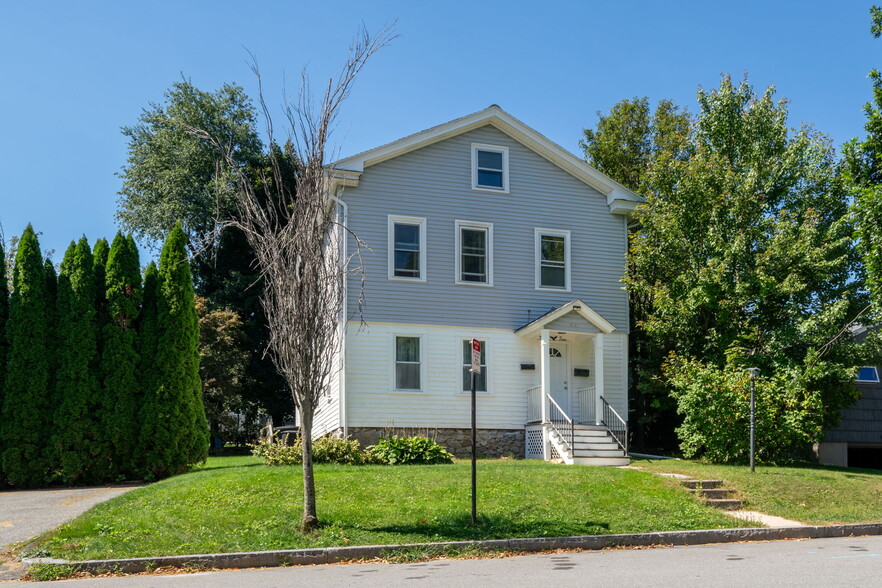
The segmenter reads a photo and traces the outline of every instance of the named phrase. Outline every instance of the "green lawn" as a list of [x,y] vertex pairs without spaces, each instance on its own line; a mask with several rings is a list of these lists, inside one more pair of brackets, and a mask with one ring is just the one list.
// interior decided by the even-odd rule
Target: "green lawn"
[[478,463],[478,527],[469,525],[470,501],[469,463],[465,461],[445,466],[316,466],[319,516],[325,526],[312,536],[295,531],[302,511],[302,479],[299,467],[269,467],[250,457],[211,458],[205,467],[128,493],[100,505],[43,539],[38,547],[40,554],[68,559],[95,559],[366,544],[412,543],[451,540],[639,532],[749,526],[695,501],[676,483],[651,474],[626,469],[555,465],[537,461],[486,460]]
[[683,460],[634,460],[632,465],[656,472],[679,473],[702,479],[722,479],[726,486],[737,489],[741,499],[745,501],[745,508],[810,524],[858,523],[882,521],[882,472],[875,470],[865,470],[819,466],[793,467],[757,467],[753,474],[747,466],[732,466],[712,465]]

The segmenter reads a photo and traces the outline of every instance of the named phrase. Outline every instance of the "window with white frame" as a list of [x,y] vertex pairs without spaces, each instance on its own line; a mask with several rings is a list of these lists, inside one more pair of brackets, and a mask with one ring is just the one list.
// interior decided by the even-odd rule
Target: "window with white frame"
[[535,229],[536,253],[536,285],[538,289],[570,290],[570,231]]
[[388,216],[389,263],[389,278],[419,281],[426,281],[426,222],[425,218],[412,217]]
[[456,283],[461,284],[484,285],[492,285],[492,224],[457,220],[456,224]]
[[509,188],[508,169],[508,148],[497,146],[478,144],[472,144],[472,189],[502,192],[508,192]]
[[859,369],[856,379],[856,382],[862,382],[879,383],[879,378],[877,368],[873,366],[864,366]]
[[395,390],[421,390],[421,338],[410,336],[395,336]]
[[[462,342],[463,356],[463,391],[471,391],[471,344],[471,339],[467,339]],[[486,392],[488,379],[487,366],[487,344],[485,340],[480,340],[481,350],[481,357],[480,361],[481,369],[481,373],[476,375],[476,391]]]

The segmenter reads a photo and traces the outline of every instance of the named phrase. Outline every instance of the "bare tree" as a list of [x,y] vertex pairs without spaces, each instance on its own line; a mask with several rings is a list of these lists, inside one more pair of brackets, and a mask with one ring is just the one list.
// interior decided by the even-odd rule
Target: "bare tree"
[[[329,175],[325,161],[328,136],[341,105],[349,95],[354,81],[370,57],[396,37],[391,24],[372,37],[364,28],[352,44],[347,61],[336,79],[329,80],[319,108],[313,107],[307,78],[304,74],[298,102],[285,108],[291,137],[283,149],[274,142],[272,120],[261,89],[259,99],[267,124],[270,148],[268,169],[260,173],[238,173],[238,216],[229,223],[243,230],[253,251],[266,285],[262,300],[270,332],[269,349],[276,368],[287,382],[300,416],[304,495],[304,508],[301,529],[308,532],[318,526],[312,456],[312,435],[314,414],[321,395],[326,392],[337,366],[336,357],[341,351],[340,325],[349,318],[343,316],[346,277],[353,270],[349,262],[361,250],[361,243],[338,219],[336,202],[329,191]],[[231,150],[205,132],[194,128],[195,133],[212,140],[228,166],[236,167]],[[341,259],[339,241],[348,235],[352,235],[358,245],[349,259]],[[284,180],[284,163],[290,167],[292,159],[296,172],[294,186]],[[260,73],[255,63],[252,67],[260,83]]]

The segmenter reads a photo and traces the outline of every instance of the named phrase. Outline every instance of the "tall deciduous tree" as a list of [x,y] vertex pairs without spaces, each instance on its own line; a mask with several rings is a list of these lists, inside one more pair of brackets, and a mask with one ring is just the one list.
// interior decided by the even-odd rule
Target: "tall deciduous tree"
[[133,238],[118,232],[110,247],[106,269],[106,295],[109,321],[103,330],[103,351],[101,361],[101,375],[103,382],[103,395],[102,426],[110,451],[113,476],[126,476],[134,473],[132,458],[137,440],[138,418],[142,384],[138,372],[139,357],[136,324],[140,313],[142,296],[139,254]]
[[[623,99],[613,107],[608,114],[598,113],[597,129],[584,129],[581,145],[587,160],[599,170],[641,195],[649,195],[657,192],[660,186],[671,181],[670,175],[676,164],[685,161],[691,153],[691,118],[686,110],[667,100],[661,100],[652,113],[648,98]],[[629,339],[629,403],[635,410],[636,418],[631,421],[635,446],[645,450],[656,451],[675,447],[677,443],[674,429],[679,419],[674,401],[669,396],[667,386],[660,385],[658,374],[667,349],[656,344],[642,326],[652,309],[652,296],[629,289],[631,332]]]
[[[882,73],[874,68],[869,75],[873,85],[872,102],[865,104],[864,110],[866,118],[865,129],[867,136],[861,141],[854,139],[844,146],[844,162],[849,181],[856,195],[855,202],[856,216],[858,224],[858,244],[862,254],[867,274],[867,283],[871,291],[877,313],[882,311]],[[871,22],[871,32],[876,39],[882,34],[882,10],[877,5],[870,8]]]
[[98,332],[96,320],[94,262],[88,242],[84,236],[77,243],[71,242],[63,259],[58,280],[57,319],[58,366],[55,381],[55,418],[52,437],[59,462],[60,475],[63,482],[69,484],[94,483],[101,481],[103,461],[100,415],[100,388],[97,375],[98,361]]
[[186,238],[181,226],[177,225],[169,234],[161,254],[158,276],[156,369],[158,380],[155,390],[155,397],[150,399],[151,409],[145,416],[143,437],[151,441],[146,457],[146,467],[149,472],[158,477],[181,472],[206,458],[209,440],[199,375],[199,327],[195,307],[193,286],[187,257]]
[[[640,325],[657,352],[672,353],[660,382],[677,400],[685,421],[679,430],[682,449],[691,456],[705,452],[718,461],[744,460],[744,443],[733,443],[730,449],[708,451],[714,428],[743,431],[745,412],[724,399],[746,394],[745,367],[760,367],[764,375],[780,383],[773,413],[793,426],[779,428],[782,439],[773,452],[762,455],[767,460],[784,459],[808,442],[820,440],[823,427],[836,422],[839,408],[853,400],[852,374],[862,358],[844,328],[861,312],[860,269],[851,238],[853,227],[833,150],[828,139],[806,128],[792,133],[788,128],[786,101],[775,102],[773,87],[757,96],[747,81],[735,85],[725,76],[718,89],[698,92],[699,113],[689,134],[686,158],[670,157],[663,169],[650,170],[646,204],[638,214],[639,228],[631,237],[627,283],[633,297],[647,303]],[[710,394],[698,381],[732,386],[731,394]]]
[[[254,261],[254,255],[243,233],[232,227],[220,228],[235,212],[235,181],[240,173],[255,174],[266,162],[261,141],[257,132],[255,107],[240,86],[228,84],[213,92],[202,91],[187,81],[180,81],[168,89],[163,104],[152,104],[141,114],[138,124],[122,129],[128,140],[128,160],[122,171],[123,184],[117,217],[121,225],[148,243],[160,242],[178,221],[182,221],[193,257],[192,266],[197,293],[207,299],[208,311],[230,309],[243,318],[244,337],[237,343],[250,356],[240,394],[243,404],[259,403],[279,423],[292,414],[291,403],[284,380],[279,376],[266,352],[269,336],[260,301],[263,283]],[[230,157],[239,163],[233,168],[218,164],[217,154],[211,141],[188,132],[192,128],[203,129],[222,139]]]
[[7,329],[10,347],[0,429],[3,450],[0,459],[4,476],[9,484],[19,487],[37,486],[45,482],[49,475],[49,451],[45,429],[51,410],[49,399],[49,361],[46,350],[49,345],[49,297],[47,292],[46,275],[38,239],[32,227],[28,224],[18,244],[13,272],[13,291],[10,298],[10,323]]
[[[373,39],[365,30],[350,49],[349,57],[338,79],[329,82],[319,109],[315,112],[306,91],[301,93],[300,102],[287,110],[294,141],[281,150],[273,140],[271,118],[261,95],[260,102],[268,122],[270,169],[259,173],[257,179],[243,173],[238,176],[238,210],[233,224],[243,231],[256,257],[265,285],[262,301],[269,327],[271,355],[278,371],[285,378],[297,408],[301,426],[304,506],[301,528],[305,531],[318,527],[312,453],[313,419],[320,395],[327,389],[340,348],[339,331],[348,263],[340,258],[334,245],[347,238],[338,225],[337,207],[329,197],[325,156],[328,135],[341,105],[349,95],[353,82],[372,55],[395,37],[388,27]],[[239,165],[222,137],[213,136],[208,130],[195,128],[194,133],[213,142],[228,167],[235,169]],[[294,189],[284,180],[285,166],[293,163],[297,174]]]

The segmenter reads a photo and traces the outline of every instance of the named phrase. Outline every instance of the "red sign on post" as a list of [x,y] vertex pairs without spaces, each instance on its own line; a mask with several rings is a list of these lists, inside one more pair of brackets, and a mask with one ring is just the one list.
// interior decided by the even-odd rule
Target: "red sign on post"
[[472,339],[471,342],[472,353],[471,354],[471,372],[477,374],[481,374],[481,345],[480,341],[476,339]]

